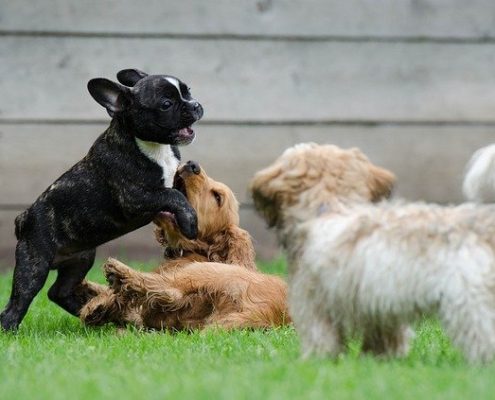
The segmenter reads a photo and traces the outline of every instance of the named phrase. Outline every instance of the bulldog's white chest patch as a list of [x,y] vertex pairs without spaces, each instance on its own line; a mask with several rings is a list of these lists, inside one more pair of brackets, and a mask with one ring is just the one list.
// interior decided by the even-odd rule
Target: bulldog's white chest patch
[[175,156],[171,146],[152,142],[143,141],[136,138],[136,142],[141,152],[147,156],[151,160],[158,164],[162,168],[165,187],[172,187],[174,176],[179,164],[179,160]]

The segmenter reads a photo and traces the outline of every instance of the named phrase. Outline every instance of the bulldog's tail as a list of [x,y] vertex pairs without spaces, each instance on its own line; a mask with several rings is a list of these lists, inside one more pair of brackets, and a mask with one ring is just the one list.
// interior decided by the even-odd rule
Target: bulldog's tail
[[467,200],[479,203],[495,203],[495,144],[491,144],[476,151],[471,158],[466,167],[466,172],[463,183],[463,194]]

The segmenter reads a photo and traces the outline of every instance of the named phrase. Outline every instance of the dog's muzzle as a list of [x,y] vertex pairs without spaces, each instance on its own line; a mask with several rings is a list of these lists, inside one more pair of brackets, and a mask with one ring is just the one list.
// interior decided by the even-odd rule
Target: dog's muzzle
[[191,113],[195,120],[196,121],[197,121],[203,117],[204,111],[202,105],[198,102],[197,101],[193,103]]
[[191,160],[184,165],[183,169],[190,173],[197,175],[199,175],[201,172],[201,168],[198,162]]

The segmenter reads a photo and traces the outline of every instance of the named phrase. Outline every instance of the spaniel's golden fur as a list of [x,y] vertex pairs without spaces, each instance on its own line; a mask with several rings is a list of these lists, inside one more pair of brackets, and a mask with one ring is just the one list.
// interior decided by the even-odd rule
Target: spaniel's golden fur
[[[436,314],[455,344],[459,346],[470,361],[489,361],[495,357],[495,205],[466,204],[448,207],[431,204],[386,201],[395,179],[392,173],[371,163],[359,149],[344,150],[332,145],[301,144],[289,149],[270,166],[256,174],[251,185],[255,206],[277,232],[280,243],[287,250],[289,263],[289,308],[296,329],[300,335],[303,353],[335,356],[345,349],[345,339],[356,334],[363,335],[363,350],[376,354],[398,356],[406,354],[411,333],[410,324],[424,314]],[[488,163],[480,159],[472,166],[467,185],[478,194]]]
[[216,181],[207,176],[204,170],[200,169],[198,174],[193,173],[186,163],[177,173],[175,179],[175,187],[184,192],[192,206],[198,213],[198,237],[194,240],[190,240],[181,235],[172,216],[166,212],[157,216],[154,221],[157,226],[155,230],[156,238],[165,248],[165,260],[159,269],[166,269],[179,263],[183,265],[193,261],[207,261],[241,265],[249,269],[256,270],[255,253],[249,233],[239,227],[239,207],[238,202],[233,193],[225,184]]
[[259,273],[256,268],[254,251],[250,235],[238,226],[239,222],[238,203],[233,193],[227,186],[208,177],[203,170],[193,169],[187,164],[177,172],[174,186],[183,192],[197,212],[199,234],[197,240],[188,240],[180,234],[173,216],[164,212],[155,219],[157,239],[165,248],[165,261],[152,273],[137,272],[115,259],[109,259],[103,268],[110,286],[89,302],[81,311],[81,320],[90,326],[109,322],[120,324],[131,323],[141,327],[160,329],[199,329],[212,326],[226,328],[257,328],[277,326],[289,323],[286,301],[287,291],[285,282],[278,277]]

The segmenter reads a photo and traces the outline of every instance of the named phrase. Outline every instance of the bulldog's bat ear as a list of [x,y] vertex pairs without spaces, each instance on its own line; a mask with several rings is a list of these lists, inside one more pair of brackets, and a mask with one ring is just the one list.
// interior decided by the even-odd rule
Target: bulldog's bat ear
[[118,81],[124,85],[131,87],[132,87],[140,80],[148,76],[146,73],[137,69],[126,69],[122,70],[117,73],[117,77]]
[[117,83],[104,78],[96,78],[90,80],[87,85],[89,93],[99,104],[105,107],[110,116],[113,117],[117,113],[123,111],[125,104],[125,97],[129,92],[128,88]]

